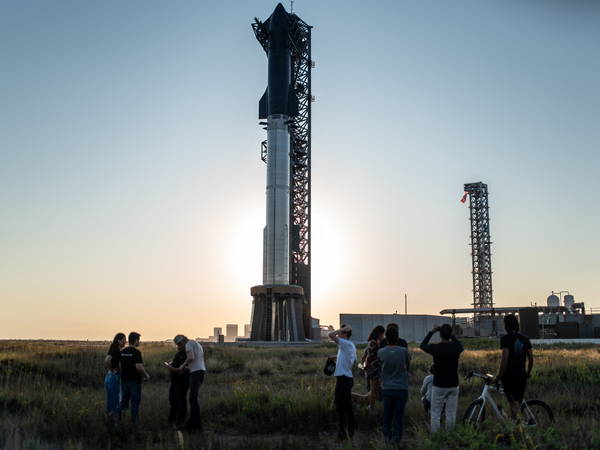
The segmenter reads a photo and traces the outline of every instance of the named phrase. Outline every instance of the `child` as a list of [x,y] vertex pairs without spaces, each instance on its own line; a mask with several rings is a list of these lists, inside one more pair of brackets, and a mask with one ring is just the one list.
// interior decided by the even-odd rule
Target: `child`
[[434,372],[435,369],[433,363],[430,368],[430,374],[425,377],[421,388],[422,400],[423,405],[426,413],[429,414],[431,405],[431,396],[433,384]]

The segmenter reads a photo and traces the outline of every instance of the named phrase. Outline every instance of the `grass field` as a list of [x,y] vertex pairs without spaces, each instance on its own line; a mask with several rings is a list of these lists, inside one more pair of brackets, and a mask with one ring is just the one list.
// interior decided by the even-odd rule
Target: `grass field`
[[[153,378],[143,388],[140,427],[134,431],[125,419],[119,433],[111,435],[106,428],[104,417],[103,361],[107,345],[97,345],[0,341],[0,449],[117,449],[162,449],[177,448],[176,433],[166,424],[168,375],[160,362],[171,359],[175,348],[168,344],[141,344],[146,366]],[[183,448],[241,448],[248,449],[303,448],[352,448],[336,442],[336,418],[332,400],[335,380],[321,373],[325,356],[335,352],[334,344],[298,348],[264,348],[221,346],[205,346],[208,372],[201,393],[201,404],[206,431],[199,435],[184,435]],[[494,448],[540,449],[547,448],[600,448],[600,352],[596,347],[576,346],[534,348],[535,366],[526,397],[543,399],[553,408],[556,419],[554,428],[520,430],[491,422],[480,431],[460,426],[453,432],[429,436],[418,390],[430,364],[430,357],[416,348],[411,348],[410,394],[405,416],[404,447],[411,449],[460,448],[485,449]],[[357,403],[355,410],[358,426],[353,449],[386,448],[380,432],[381,406],[372,411]],[[461,374],[473,369],[495,372],[499,361],[495,341],[466,341],[467,349],[461,359]],[[481,392],[481,382],[466,383],[462,382],[458,415],[460,419],[468,404]],[[363,379],[356,377],[355,391],[365,392]],[[509,438],[498,442],[497,434],[508,434]]]

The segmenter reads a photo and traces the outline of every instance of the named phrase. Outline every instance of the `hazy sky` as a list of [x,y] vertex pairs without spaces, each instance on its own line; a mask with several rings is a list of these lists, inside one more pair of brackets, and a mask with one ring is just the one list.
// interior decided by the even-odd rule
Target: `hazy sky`
[[[51,1],[1,0],[0,9],[0,338],[74,338],[109,339],[118,331],[138,330],[145,339],[163,339],[180,332],[193,336],[209,336],[214,326],[249,323],[251,307],[250,286],[261,283],[266,168],[260,159],[259,144],[266,136],[258,124],[257,103],[266,85],[266,58],[249,26],[255,16],[265,20],[277,4],[272,1]],[[489,185],[495,303],[504,306],[544,302],[551,290],[568,289],[588,306],[600,306],[600,214],[598,198],[600,191],[600,4],[592,1],[295,1],[295,11],[314,27],[313,121],[313,314],[324,323],[337,323],[339,312],[388,313],[403,309],[403,293],[408,293],[409,313],[437,313],[444,307],[468,307],[472,300],[467,206],[459,202],[464,182],[484,181]]]

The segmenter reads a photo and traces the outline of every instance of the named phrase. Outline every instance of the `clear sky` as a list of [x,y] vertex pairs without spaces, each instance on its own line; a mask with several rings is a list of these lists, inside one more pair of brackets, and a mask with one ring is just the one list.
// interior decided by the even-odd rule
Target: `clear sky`
[[[180,332],[196,337],[210,335],[214,326],[249,323],[251,307],[250,286],[261,283],[266,169],[260,159],[259,144],[266,136],[258,124],[257,103],[266,85],[266,58],[249,26],[255,16],[265,20],[277,4],[272,1],[0,1],[0,338],[111,338],[115,332],[137,330],[147,339],[164,339]],[[592,1],[320,1],[296,0],[294,10],[314,27],[313,124],[313,314],[324,322],[337,324],[339,312],[388,313],[403,309],[403,293],[408,293],[409,313],[436,313],[444,307],[468,307],[472,301],[467,207],[459,202],[464,182],[484,181],[489,185],[495,300],[499,307],[544,302],[551,290],[568,289],[588,306],[600,306],[600,211],[598,199],[600,192],[600,3]]]

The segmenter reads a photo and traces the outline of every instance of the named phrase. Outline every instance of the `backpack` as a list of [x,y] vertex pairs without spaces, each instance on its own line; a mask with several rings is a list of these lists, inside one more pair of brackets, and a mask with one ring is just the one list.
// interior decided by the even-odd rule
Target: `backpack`
[[330,376],[334,374],[336,367],[336,362],[328,358],[326,361],[323,371],[325,375]]

